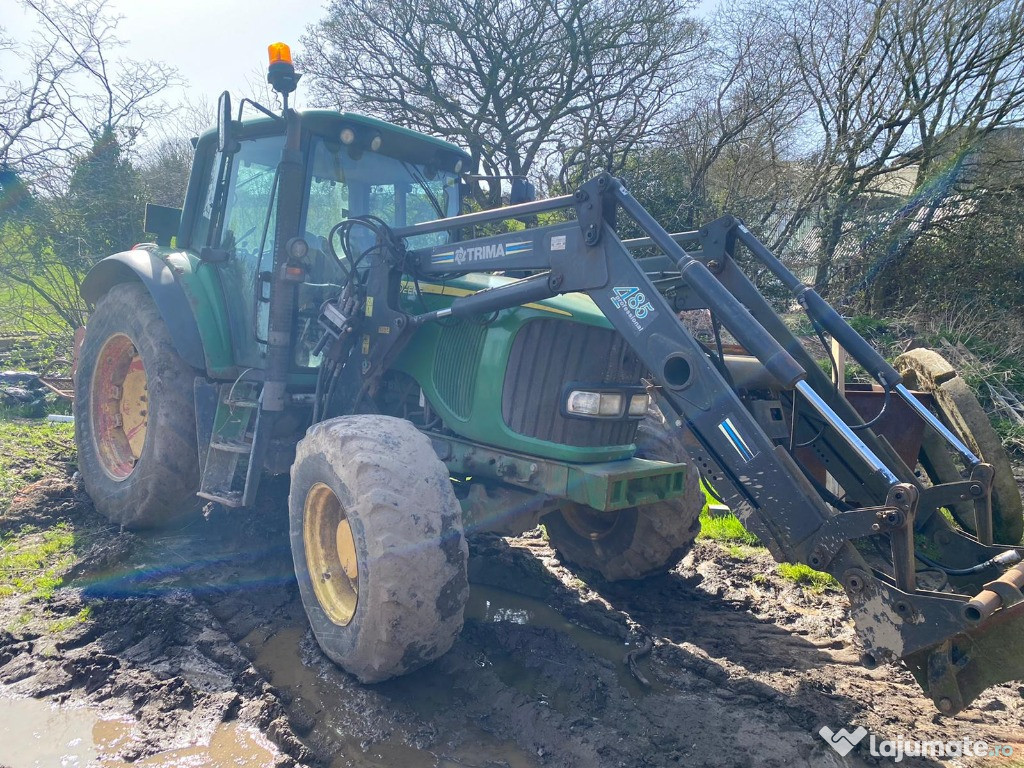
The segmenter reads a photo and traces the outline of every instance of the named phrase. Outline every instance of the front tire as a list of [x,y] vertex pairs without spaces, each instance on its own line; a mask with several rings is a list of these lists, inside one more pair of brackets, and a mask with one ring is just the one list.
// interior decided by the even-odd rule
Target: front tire
[[[932,394],[938,416],[976,455],[993,466],[994,474],[991,497],[994,541],[1001,544],[1019,545],[1024,535],[1024,504],[1014,476],[1012,465],[999,437],[971,387],[958,375],[954,367],[936,351],[919,347],[896,358],[895,366],[901,375],[905,386]],[[921,452],[922,462],[932,482],[948,483],[961,481],[960,471],[948,454],[944,441],[927,434]],[[976,534],[973,514],[961,515],[954,506],[952,511],[959,524],[971,533]]]
[[147,290],[139,282],[116,284],[98,302],[86,328],[75,379],[74,415],[78,462],[84,485],[98,511],[112,521],[132,530],[174,523],[199,509],[199,474],[193,389],[197,372],[178,355],[168,330]]
[[291,548],[300,594],[314,634],[326,656],[364,683],[378,682],[411,671],[441,656],[452,646],[463,625],[463,609],[468,596],[467,562],[468,550],[463,533],[461,511],[444,464],[436,456],[428,439],[408,421],[379,415],[356,415],[332,419],[313,426],[299,443],[292,468],[289,507]]
[[[700,529],[699,515],[706,502],[695,470],[684,495],[669,500],[607,513],[573,503],[543,518],[551,545],[567,560],[598,572],[609,581],[638,580],[670,570],[689,552]],[[667,421],[659,409],[652,405],[639,427],[637,437],[637,457],[676,463],[690,462],[677,428]]]

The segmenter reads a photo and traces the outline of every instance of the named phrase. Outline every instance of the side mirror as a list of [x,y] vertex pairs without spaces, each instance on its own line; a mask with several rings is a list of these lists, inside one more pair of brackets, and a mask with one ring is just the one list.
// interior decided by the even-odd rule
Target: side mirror
[[235,134],[234,125],[231,118],[231,101],[229,92],[225,91],[219,96],[217,119],[218,151],[222,154],[230,154],[237,150],[238,144]]
[[178,234],[182,213],[181,209],[151,204],[147,204],[145,209],[144,232],[154,234],[158,245],[167,247],[171,246],[171,239]]
[[525,179],[520,177],[512,178],[510,197],[510,205],[515,205],[523,203],[532,202],[536,200],[536,190],[535,185]]

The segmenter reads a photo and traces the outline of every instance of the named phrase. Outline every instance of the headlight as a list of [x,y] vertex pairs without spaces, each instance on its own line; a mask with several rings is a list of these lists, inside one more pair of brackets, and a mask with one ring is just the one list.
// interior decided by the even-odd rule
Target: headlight
[[635,394],[630,398],[628,416],[645,416],[649,408],[651,400],[650,395],[645,394]]
[[571,414],[586,416],[593,416],[612,417],[621,415],[623,408],[623,395],[619,393],[598,392],[574,390],[568,396],[566,408],[567,412]]
[[567,412],[579,415],[598,415],[600,407],[600,394],[596,392],[576,391],[572,391],[569,396],[567,404]]
[[620,394],[602,393],[600,396],[599,415],[604,416],[617,416],[621,414],[623,409],[623,396]]

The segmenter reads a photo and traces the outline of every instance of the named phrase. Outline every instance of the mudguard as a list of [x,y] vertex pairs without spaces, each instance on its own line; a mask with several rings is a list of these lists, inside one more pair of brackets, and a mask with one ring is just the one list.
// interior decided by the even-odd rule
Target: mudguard
[[146,286],[170,332],[177,352],[188,364],[201,371],[207,368],[202,341],[196,320],[184,289],[176,279],[172,268],[156,254],[142,248],[107,256],[94,266],[83,281],[80,291],[83,298],[91,304],[95,304],[113,285],[131,280],[139,280]]

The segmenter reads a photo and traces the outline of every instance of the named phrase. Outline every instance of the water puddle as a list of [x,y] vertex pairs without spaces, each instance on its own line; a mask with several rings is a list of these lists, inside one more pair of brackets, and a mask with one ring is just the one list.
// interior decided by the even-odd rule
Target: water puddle
[[[199,527],[207,524],[200,520],[174,532],[150,533],[136,537],[130,559],[119,563],[107,570],[90,574],[89,578],[76,582],[95,597],[156,597],[181,589],[186,589],[198,596],[230,590],[259,590],[288,585],[294,581],[287,537],[276,536],[254,541],[250,537],[240,542],[223,523],[209,525],[209,530]],[[260,563],[261,567],[253,568],[252,563]]]
[[291,701],[290,718],[311,724],[310,734],[303,739],[316,751],[327,750],[332,759],[331,768],[463,768],[467,766],[501,766],[509,768],[534,768],[537,762],[514,743],[500,741],[469,723],[465,724],[460,745],[442,742],[434,750],[418,748],[407,742],[415,740],[401,734],[405,725],[417,726],[398,709],[411,710],[429,720],[432,715],[458,707],[459,701],[449,682],[433,680],[429,669],[378,686],[364,687],[341,672],[319,670],[303,661],[301,648],[307,631],[305,626],[294,625],[270,635],[265,629],[256,629],[242,641],[242,646],[255,656],[254,664],[274,687],[284,692]]
[[[652,691],[639,683],[630,673],[624,661],[625,654],[637,647],[612,637],[598,633],[575,624],[542,600],[492,586],[472,584],[465,615],[466,619],[481,622],[504,622],[552,629],[566,636],[581,649],[612,664],[619,684],[633,697],[643,696]],[[520,666],[495,662],[495,669],[504,681],[529,694],[544,694],[544,688],[550,688],[550,681],[535,678]]]
[[[456,681],[434,666],[381,685],[365,687],[308,652],[308,625],[296,617],[252,630],[240,643],[247,656],[288,703],[289,720],[304,742],[333,768],[452,768],[468,766],[536,767],[536,757],[513,742],[495,738],[473,719],[478,712],[473,678]],[[136,568],[109,576],[93,587],[114,593],[149,594],[186,587],[196,591],[279,587],[292,579],[290,557],[275,536],[240,550],[226,534],[197,548],[187,532],[148,539],[135,555]],[[134,737],[131,720],[105,719],[87,710],[54,710],[42,702],[0,702],[0,766],[81,766],[99,764],[123,768],[117,757]],[[565,639],[558,647],[574,646],[601,661],[627,695],[638,698],[649,692],[629,672],[623,657],[632,648],[620,640],[574,624],[545,602],[504,588],[473,583],[466,611],[467,622],[519,625],[553,630]],[[271,764],[276,753],[261,734],[230,724],[217,727],[206,746],[188,747],[137,761],[132,765],[150,768],[206,767],[247,768]],[[579,697],[568,687],[586,685],[586,663],[566,658],[568,677],[554,680],[541,666],[527,665],[497,648],[484,648],[481,662],[508,687],[570,715]],[[451,738],[438,738],[430,729],[440,713]],[[22,712],[20,726],[4,705]],[[252,569],[251,562],[266,563],[266,568]],[[13,757],[5,753],[14,748],[22,750]],[[10,742],[8,730],[19,740]],[[424,735],[416,734],[426,724]]]
[[129,718],[101,714],[92,709],[57,706],[37,699],[0,699],[0,764],[13,768],[83,768],[99,764],[107,768],[125,768],[129,766],[151,768],[270,768],[279,754],[271,744],[255,730],[236,722],[218,724],[206,743],[167,751],[131,762],[120,761],[119,755],[141,736],[138,724]]
[[432,756],[413,747],[391,742],[387,728],[372,722],[372,708],[361,707],[358,699],[369,695],[353,682],[351,691],[343,689],[338,682],[329,680],[319,674],[316,669],[304,663],[301,657],[301,647],[306,630],[306,626],[293,626],[272,634],[258,627],[240,643],[248,652],[255,655],[254,664],[274,687],[282,691],[292,700],[291,719],[311,723],[310,740],[318,746],[327,745],[334,756],[331,766],[418,766],[435,764]]
[[130,763],[107,763],[103,765],[142,768],[269,768],[274,765],[277,753],[271,744],[259,733],[238,723],[219,724],[211,736],[209,744],[168,751]]
[[[466,698],[473,696],[472,680],[461,680],[457,686],[435,665],[376,686],[363,686],[319,659],[312,661],[302,649],[309,641],[307,624],[296,622],[283,628],[257,627],[239,643],[270,684],[284,694],[293,726],[298,725],[308,746],[322,756],[330,755],[332,768],[394,768],[466,766],[503,766],[525,768],[536,765],[536,759],[515,743],[498,740],[475,724],[469,712],[477,708]],[[467,622],[506,623],[551,629],[568,638],[579,650],[603,660],[627,695],[639,697],[651,692],[631,676],[623,658],[632,646],[616,639],[574,624],[542,600],[492,586],[472,584],[466,611]],[[572,694],[538,668],[527,668],[506,654],[487,652],[481,664],[490,667],[503,683],[568,714],[574,706]],[[458,736],[439,742],[429,740],[430,748],[417,748],[417,719],[430,724],[443,711],[456,725]],[[464,719],[457,713],[467,711]]]
[[56,708],[44,702],[32,699],[0,699],[0,763],[14,768],[64,766],[70,767],[87,765],[99,757],[92,730],[100,722],[95,714],[86,710]]

